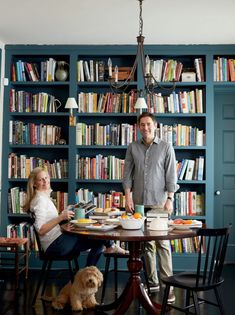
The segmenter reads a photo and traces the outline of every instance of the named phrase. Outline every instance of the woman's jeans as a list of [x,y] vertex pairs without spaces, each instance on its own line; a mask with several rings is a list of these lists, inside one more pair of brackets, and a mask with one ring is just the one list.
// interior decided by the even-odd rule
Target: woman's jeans
[[46,253],[57,255],[62,257],[72,253],[79,255],[82,251],[90,250],[87,257],[87,261],[86,266],[96,265],[100,256],[103,251],[104,246],[108,247],[112,246],[113,241],[96,240],[81,238],[78,236],[74,235],[62,234],[47,248]]

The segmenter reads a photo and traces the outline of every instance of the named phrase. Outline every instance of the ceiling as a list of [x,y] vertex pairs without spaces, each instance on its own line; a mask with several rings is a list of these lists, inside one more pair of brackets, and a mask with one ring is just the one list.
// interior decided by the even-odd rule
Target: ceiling
[[[139,33],[139,5],[137,0],[38,0],[0,0],[0,42],[7,44],[136,44],[136,37]],[[170,0],[143,0],[143,11],[145,44],[235,44],[235,0],[199,0],[195,1],[187,0],[180,0],[176,1]]]

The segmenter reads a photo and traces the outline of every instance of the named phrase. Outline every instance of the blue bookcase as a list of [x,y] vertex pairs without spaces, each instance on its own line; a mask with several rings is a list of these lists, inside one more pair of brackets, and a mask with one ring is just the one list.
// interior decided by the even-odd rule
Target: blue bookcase
[[[76,173],[76,156],[83,157],[92,157],[99,153],[105,156],[114,155],[122,160],[125,156],[126,146],[100,146],[96,145],[88,146],[76,144],[76,128],[69,125],[69,113],[64,107],[68,97],[78,98],[78,93],[106,93],[111,91],[106,78],[100,82],[78,82],[77,64],[79,60],[88,61],[93,60],[102,61],[107,65],[108,57],[112,59],[114,65],[121,67],[131,67],[134,61],[137,46],[127,45],[69,45],[65,46],[55,45],[44,46],[30,45],[6,45],[6,52],[5,77],[9,79],[9,85],[5,86],[4,97],[3,126],[2,182],[1,236],[6,234],[6,226],[10,223],[18,223],[27,219],[26,215],[8,213],[8,197],[10,188],[17,186],[25,190],[27,179],[8,177],[9,168],[8,161],[9,154],[13,153],[26,156],[37,157],[51,161],[60,159],[68,161],[68,177],[52,180],[52,189],[67,192],[69,203],[74,203],[75,191],[80,188],[90,189],[96,193],[101,192],[107,192],[111,190],[122,190],[121,180],[101,180],[79,179]],[[201,58],[203,63],[205,80],[201,82],[177,82],[175,92],[179,93],[183,91],[187,92],[198,89],[202,90],[203,112],[199,113],[162,113],[156,114],[159,124],[174,125],[180,124],[196,127],[204,131],[206,140],[202,146],[175,146],[176,157],[179,162],[185,159],[195,159],[200,156],[204,156],[204,174],[202,180],[179,180],[180,191],[194,191],[205,196],[204,212],[199,215],[195,214],[194,218],[202,220],[209,226],[214,225],[214,130],[214,86],[222,84],[234,87],[234,83],[230,82],[225,83],[213,82],[213,60],[219,56],[231,56],[235,51],[234,46],[200,45],[145,45],[145,52],[152,59],[172,59],[182,62],[185,69],[193,69],[195,58]],[[65,144],[48,145],[22,144],[9,144],[9,121],[20,121],[24,124],[32,123],[36,124],[55,125],[61,127],[61,138],[65,140]],[[12,65],[20,60],[24,63],[28,63],[41,65],[42,61],[48,60],[52,58],[56,61],[65,61],[69,66],[69,75],[66,81],[56,81],[52,82],[40,81],[12,81]],[[10,105],[11,89],[18,91],[26,91],[33,94],[43,92],[52,95],[63,104],[56,113],[22,112],[10,112]],[[119,124],[124,123],[135,124],[137,119],[137,113],[103,113],[98,112],[92,113],[81,112],[75,114],[77,122],[82,122],[88,124],[100,123],[102,125],[113,123]],[[195,254],[186,254],[174,254],[174,269],[187,269]],[[140,69],[138,69],[128,91],[142,87],[143,83],[140,77]],[[36,262],[32,258],[31,265],[36,267]],[[161,84],[167,87],[169,83],[165,82]],[[188,219],[188,213],[182,216]]]

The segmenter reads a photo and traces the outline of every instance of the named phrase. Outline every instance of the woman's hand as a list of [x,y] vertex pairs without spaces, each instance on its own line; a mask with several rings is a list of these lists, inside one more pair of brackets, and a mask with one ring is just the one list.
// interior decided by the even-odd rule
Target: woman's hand
[[69,220],[74,217],[74,212],[70,210],[63,210],[60,214],[61,221],[68,220]]

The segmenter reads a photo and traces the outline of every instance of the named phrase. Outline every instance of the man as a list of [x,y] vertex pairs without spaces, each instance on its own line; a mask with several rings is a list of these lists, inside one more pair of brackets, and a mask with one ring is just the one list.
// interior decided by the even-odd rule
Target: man
[[[125,161],[123,187],[125,192],[126,202],[126,212],[134,212],[134,204],[144,204],[145,211],[152,210],[161,207],[170,214],[173,212],[173,200],[174,192],[178,189],[176,173],[176,163],[174,150],[170,143],[160,140],[156,135],[156,131],[157,123],[153,114],[145,112],[138,117],[138,125],[142,138],[130,144],[127,149]],[[170,243],[167,239],[160,241],[153,241],[146,243],[146,253],[145,251],[146,264],[151,291],[159,291],[160,287],[156,267],[156,255],[158,255],[159,263],[160,278],[166,276],[172,275],[172,260]],[[168,303],[174,303],[175,297],[173,290],[171,290],[168,299]]]

